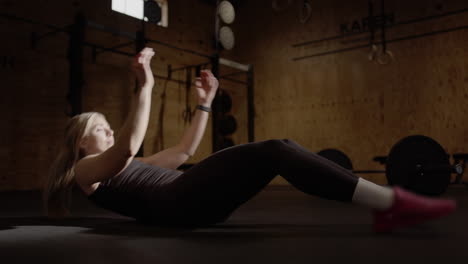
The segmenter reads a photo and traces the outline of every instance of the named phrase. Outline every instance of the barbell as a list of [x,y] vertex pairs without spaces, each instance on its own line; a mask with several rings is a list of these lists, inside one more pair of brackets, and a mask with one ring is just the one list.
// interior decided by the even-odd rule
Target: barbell
[[451,174],[454,173],[461,177],[465,168],[460,164],[450,164],[449,156],[440,144],[433,139],[429,137],[421,135],[412,135],[404,138],[397,142],[391,149],[385,161],[380,156],[378,161],[385,164],[386,170],[354,170],[350,158],[344,153],[336,149],[325,149],[317,153],[321,156],[326,158],[357,174],[366,173],[385,173],[389,185],[397,185],[421,194],[430,195],[440,195],[446,191],[450,182]]

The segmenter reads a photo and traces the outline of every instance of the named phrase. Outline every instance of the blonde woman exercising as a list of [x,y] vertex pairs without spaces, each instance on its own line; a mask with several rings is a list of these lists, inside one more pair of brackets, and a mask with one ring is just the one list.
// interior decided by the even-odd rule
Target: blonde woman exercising
[[209,116],[210,108],[218,87],[218,80],[206,69],[196,81],[196,89],[199,103],[191,124],[177,145],[147,157],[139,158],[135,156],[143,141],[148,125],[154,81],[150,63],[155,51],[147,47],[136,56],[132,67],[138,82],[138,90],[133,99],[131,109],[118,137],[114,142],[113,131],[103,115],[95,112],[84,113],[71,118],[65,130],[64,141],[50,172],[44,191],[44,201],[49,215],[60,216],[69,214],[70,193],[74,185],[78,185],[91,201],[101,207],[146,223],[179,226],[205,226],[225,221],[234,210],[257,194],[276,176],[280,175],[302,192],[328,199],[357,204],[371,208],[374,219],[373,229],[377,232],[387,232],[397,228],[412,226],[453,212],[457,208],[454,200],[428,198],[411,193],[398,187],[391,188],[377,185],[358,177],[351,172],[287,139],[265,141],[239,145],[216,152],[184,172],[175,169],[194,154],[203,136]]

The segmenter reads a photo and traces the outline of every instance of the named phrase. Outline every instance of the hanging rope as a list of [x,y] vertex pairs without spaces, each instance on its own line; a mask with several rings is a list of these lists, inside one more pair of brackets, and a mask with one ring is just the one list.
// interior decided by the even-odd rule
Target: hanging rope
[[374,61],[378,50],[377,46],[375,44],[375,38],[376,24],[376,20],[373,14],[373,4],[372,0],[369,0],[368,5],[369,12],[368,13],[368,21],[370,36],[370,40],[369,45],[371,49],[368,56],[369,61]]
[[312,6],[310,2],[310,0],[303,0],[303,2],[299,10],[299,21],[304,24],[305,23],[310,19],[312,12]]
[[185,105],[185,109],[182,114],[182,115],[184,122],[185,125],[191,123],[192,118],[192,114],[190,100],[191,89],[192,81],[192,68],[190,67],[189,66],[186,70],[186,92],[185,97],[186,95]]
[[390,63],[392,62],[394,57],[392,52],[387,49],[386,32],[386,23],[385,4],[385,0],[381,0],[381,4],[382,22],[381,28],[382,32],[382,40],[381,38],[382,46],[382,50],[379,54],[377,58],[377,62],[381,65],[385,65]]
[[164,86],[163,91],[160,97],[161,101],[161,103],[159,111],[157,128],[155,141],[154,146],[154,153],[157,152],[161,151],[165,149],[164,142],[164,115],[165,111],[166,95],[167,87],[169,80],[170,79],[166,79],[164,83]]

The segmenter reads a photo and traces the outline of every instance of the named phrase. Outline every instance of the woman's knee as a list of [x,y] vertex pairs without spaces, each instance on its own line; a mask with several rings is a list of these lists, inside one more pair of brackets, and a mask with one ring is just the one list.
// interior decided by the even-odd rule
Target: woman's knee
[[287,138],[283,139],[280,140],[285,144],[290,145],[298,145],[298,143],[291,139]]
[[290,139],[286,138],[284,139],[272,139],[264,141],[267,145],[275,147],[280,146],[286,145],[297,144],[296,142]]
[[291,146],[292,145],[296,144],[293,140],[289,139],[272,139],[268,140],[260,142],[261,150],[261,151],[269,153],[278,151]]

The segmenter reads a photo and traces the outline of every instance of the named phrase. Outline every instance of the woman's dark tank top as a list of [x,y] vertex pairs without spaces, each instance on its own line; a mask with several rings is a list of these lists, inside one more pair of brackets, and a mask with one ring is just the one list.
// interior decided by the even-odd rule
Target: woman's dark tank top
[[120,174],[104,181],[102,181],[98,187],[88,198],[90,200],[101,207],[126,216],[132,217],[137,219],[141,218],[145,218],[158,201],[153,198],[157,196],[158,189],[171,182],[184,172],[160,167],[144,163],[134,159]]

